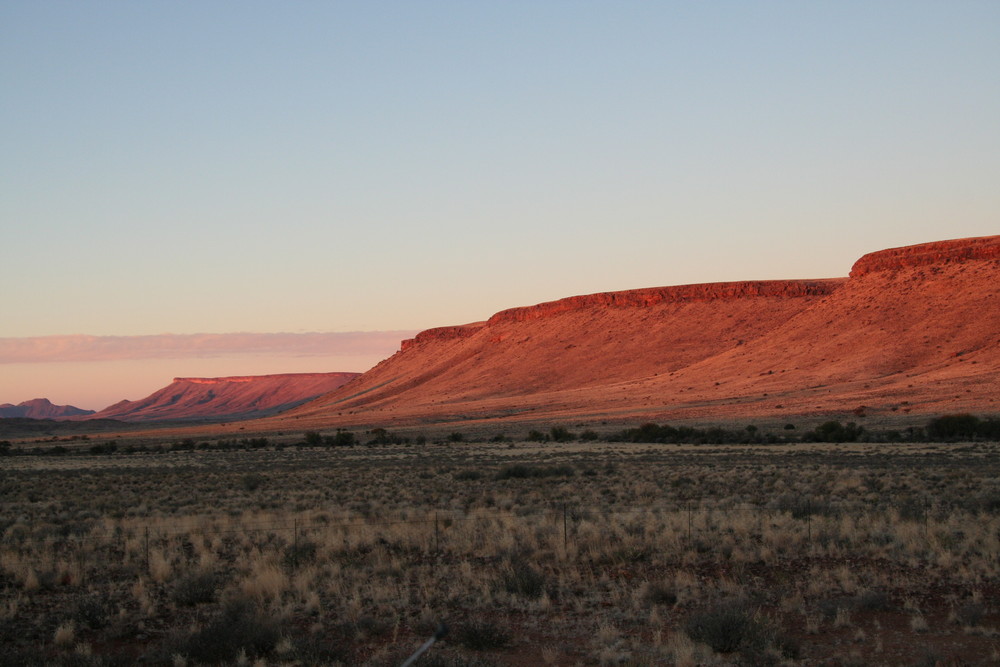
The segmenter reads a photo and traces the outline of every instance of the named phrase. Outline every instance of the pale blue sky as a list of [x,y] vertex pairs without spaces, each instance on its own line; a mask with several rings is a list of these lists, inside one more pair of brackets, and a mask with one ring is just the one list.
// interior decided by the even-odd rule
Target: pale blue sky
[[10,0],[0,3],[0,269],[5,291],[0,337],[83,334],[128,336],[158,333],[407,330],[483,319],[500,309],[589,292],[711,281],[842,276],[863,252],[927,241],[998,233],[1000,186],[1000,2],[543,2],[115,2]]

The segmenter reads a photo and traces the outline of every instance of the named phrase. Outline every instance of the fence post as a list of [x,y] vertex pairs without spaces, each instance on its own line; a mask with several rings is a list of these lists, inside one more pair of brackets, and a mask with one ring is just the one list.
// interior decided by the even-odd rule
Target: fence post
[[692,503],[689,499],[686,504],[687,506],[688,528],[688,534],[687,536],[689,544],[692,540],[693,511]]
[[567,504],[563,502],[563,511],[564,545],[564,550],[568,549],[568,511]]
[[812,543],[811,534],[811,502],[807,498],[806,503],[807,533],[807,540],[810,544]]

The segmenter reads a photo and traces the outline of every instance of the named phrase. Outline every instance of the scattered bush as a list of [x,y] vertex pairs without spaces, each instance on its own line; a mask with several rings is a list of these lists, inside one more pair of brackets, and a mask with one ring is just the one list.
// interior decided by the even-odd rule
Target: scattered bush
[[181,607],[189,607],[214,602],[220,585],[220,577],[214,572],[210,570],[203,570],[182,576],[174,582],[171,598],[175,604]]
[[560,426],[555,426],[550,429],[550,439],[555,442],[568,442],[576,440],[576,434],[570,432],[567,428]]
[[227,602],[219,614],[210,620],[204,627],[176,641],[172,651],[198,663],[221,663],[234,661],[242,651],[250,659],[261,657],[273,650],[280,637],[280,630],[274,622],[259,615],[252,602],[244,598],[235,598]]
[[508,593],[534,599],[540,598],[545,591],[545,577],[540,571],[518,559],[502,571],[500,583],[503,589]]
[[466,648],[473,650],[493,650],[506,647],[510,642],[510,633],[505,629],[494,623],[487,621],[471,621],[460,626],[455,633],[459,643]]
[[837,443],[852,442],[856,442],[864,431],[863,427],[857,426],[853,421],[844,426],[838,421],[828,421],[816,427],[812,432],[804,434],[803,441]]
[[262,487],[266,479],[264,476],[258,473],[248,473],[242,477],[242,484],[245,490],[249,492],[253,492]]
[[692,640],[706,644],[718,653],[733,653],[739,651],[743,653],[762,653],[772,641],[775,634],[769,623],[762,619],[751,605],[743,600],[736,599],[723,601],[709,607],[693,612],[686,621],[685,630]]
[[394,445],[407,444],[409,439],[390,432],[383,428],[376,428],[369,431],[373,438],[367,443],[370,445]]
[[557,477],[567,477],[572,476],[576,473],[570,465],[548,466],[536,466],[524,464],[510,464],[502,467],[496,476],[496,480],[538,478]]
[[96,595],[90,595],[78,601],[73,610],[72,615],[72,620],[79,626],[93,630],[97,630],[103,628],[108,624],[109,618],[109,609],[107,603],[103,598]]
[[353,432],[338,429],[334,435],[324,437],[324,445],[332,447],[352,447],[359,444]]

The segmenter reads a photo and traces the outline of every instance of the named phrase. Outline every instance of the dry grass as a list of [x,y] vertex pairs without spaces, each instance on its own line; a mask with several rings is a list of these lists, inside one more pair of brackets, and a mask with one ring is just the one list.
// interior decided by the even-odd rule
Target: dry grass
[[[847,657],[846,645],[860,664],[913,664],[929,653],[972,664],[995,649],[1000,575],[1000,448],[996,445],[804,445],[757,447],[508,443],[402,447],[21,458],[4,468],[0,539],[1,662],[23,662],[43,648],[40,659],[50,664],[142,659],[153,664],[397,664],[444,620],[454,632],[432,650],[437,664],[813,664]],[[691,635],[738,622],[747,632],[744,643],[709,645]],[[206,631],[232,627],[225,650],[214,651]],[[529,472],[510,476],[514,464]]]

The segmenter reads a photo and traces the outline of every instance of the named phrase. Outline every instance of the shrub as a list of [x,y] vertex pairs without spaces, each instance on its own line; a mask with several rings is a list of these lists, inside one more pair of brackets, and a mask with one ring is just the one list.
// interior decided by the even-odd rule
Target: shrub
[[518,560],[505,569],[501,576],[501,584],[504,590],[508,593],[534,599],[540,598],[545,591],[545,579],[543,574],[533,567]]
[[757,614],[755,609],[744,600],[726,600],[704,609],[693,612],[685,624],[685,630],[692,640],[706,644],[718,653],[732,653],[737,651],[758,653],[770,643],[773,637],[773,631]]
[[458,432],[451,432],[448,437],[449,442],[458,443],[464,441],[464,437],[462,433]]
[[408,439],[389,432],[383,428],[376,428],[369,431],[374,438],[367,443],[370,445],[395,445],[409,443]]
[[354,433],[339,429],[334,435],[324,437],[324,443],[326,446],[339,447],[351,447],[358,444],[356,439]]
[[220,578],[214,571],[204,570],[185,575],[176,580],[170,597],[176,605],[183,607],[187,607],[214,602],[220,582]]
[[195,662],[204,663],[214,663],[231,662],[243,651],[251,659],[265,655],[273,649],[280,637],[279,629],[274,623],[261,617],[257,612],[252,602],[244,598],[235,598],[227,603],[218,615],[213,618],[202,628],[179,640],[173,651]]
[[507,630],[489,621],[471,621],[458,628],[455,634],[460,644],[466,648],[473,650],[492,650],[502,648],[508,645],[510,641],[510,635]]
[[925,431],[928,437],[937,440],[946,440],[976,437],[979,433],[980,421],[977,417],[969,414],[944,415],[933,419],[927,424]]
[[557,442],[569,442],[576,439],[576,435],[568,430],[566,427],[556,426],[550,429],[550,440]]
[[242,477],[242,483],[245,490],[249,492],[255,491],[264,485],[265,479],[263,475],[256,473],[248,473]]
[[320,446],[323,442],[323,438],[319,432],[313,431],[309,431],[304,434],[304,441],[306,445],[311,446]]
[[863,427],[857,426],[854,422],[850,422],[845,426],[838,421],[827,421],[817,427],[811,432],[804,435],[803,439],[807,441],[839,443],[850,442],[856,442],[864,431]]
[[72,618],[75,623],[82,627],[97,630],[103,628],[108,624],[109,618],[109,609],[107,604],[102,597],[95,595],[90,595],[78,601],[73,610]]
[[531,466],[524,464],[511,464],[502,467],[496,477],[497,480],[556,477],[562,476],[564,477],[573,476],[575,472],[573,468],[568,465],[550,466]]
[[582,432],[579,437],[581,441],[587,442],[588,441],[595,441],[599,439],[599,434],[592,430],[588,429]]
[[659,604],[672,605],[676,603],[678,599],[675,587],[659,582],[649,582],[646,587],[644,593],[644,599],[653,604]]
[[285,549],[284,560],[286,567],[293,568],[315,561],[318,545],[312,541],[299,539],[297,543],[290,545]]

